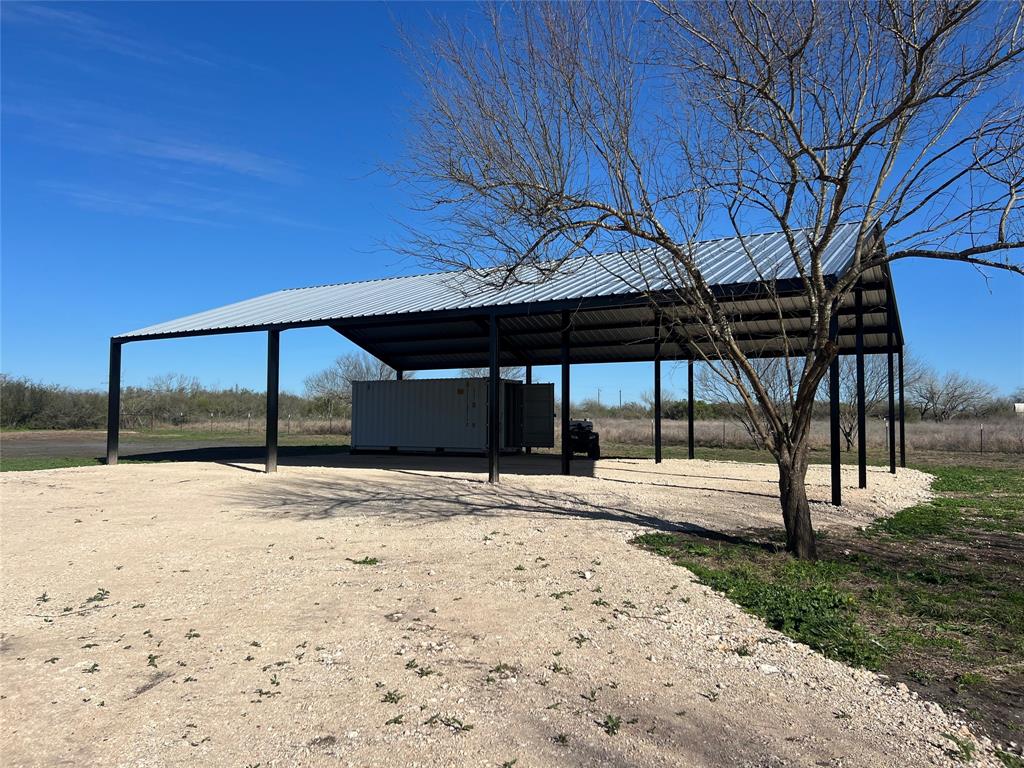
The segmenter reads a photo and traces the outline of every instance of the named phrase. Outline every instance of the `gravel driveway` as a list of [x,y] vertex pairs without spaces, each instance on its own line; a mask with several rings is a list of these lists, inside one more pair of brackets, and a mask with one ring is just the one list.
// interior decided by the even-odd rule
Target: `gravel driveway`
[[[416,464],[354,458],[342,468],[288,467],[271,477],[241,467],[206,464],[132,465],[4,474],[2,490],[2,753],[5,765],[426,766],[905,766],[951,764],[949,734],[970,735],[936,706],[794,644],[688,577],[688,572],[626,543],[644,530],[689,526],[720,530],[777,523],[772,468],[721,462],[599,462],[589,477],[509,476],[495,489],[475,473],[425,470]],[[870,493],[850,491],[848,509],[818,508],[818,526],[859,524],[892,505],[923,497],[928,477],[907,469],[896,479],[872,469]],[[826,496],[828,467],[812,468],[812,496]]]

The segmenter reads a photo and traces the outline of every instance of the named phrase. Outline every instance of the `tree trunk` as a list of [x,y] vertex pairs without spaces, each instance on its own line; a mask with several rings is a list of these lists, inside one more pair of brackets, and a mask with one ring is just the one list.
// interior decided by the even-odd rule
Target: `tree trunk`
[[786,530],[786,550],[800,559],[816,560],[816,537],[812,526],[809,505],[806,492],[807,452],[806,447],[801,447],[791,452],[781,453],[778,460],[779,474],[780,498]]

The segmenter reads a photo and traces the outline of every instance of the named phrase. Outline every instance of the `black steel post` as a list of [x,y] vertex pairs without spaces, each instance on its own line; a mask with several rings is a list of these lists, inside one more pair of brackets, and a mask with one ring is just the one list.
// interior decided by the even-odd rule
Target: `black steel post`
[[[532,384],[532,365],[525,365],[525,383],[528,385]],[[525,447],[525,454],[532,454],[532,447]]]
[[904,348],[901,344],[899,351],[898,368],[898,402],[899,434],[900,467],[905,468],[906,464],[905,421],[904,377]]
[[662,399],[661,376],[661,329],[659,322],[658,335],[655,343],[654,364],[654,441],[655,463],[662,463]]
[[267,377],[266,442],[266,473],[277,472],[278,452],[279,381],[279,365],[280,331],[271,329],[268,333]]
[[688,397],[687,413],[688,427],[688,458],[693,459],[695,455],[694,416],[694,398],[693,375],[694,369],[693,360],[689,359],[687,363],[688,367],[687,374]]
[[561,352],[561,433],[561,466],[562,474],[570,475],[570,462],[572,454],[569,431],[570,409],[570,315],[568,311],[562,311]]
[[490,483],[498,483],[500,479],[499,457],[500,453],[500,348],[499,319],[492,314],[489,324],[489,368],[488,391],[488,479]]
[[894,368],[893,335],[891,330],[888,335],[888,342],[889,348],[887,356],[888,396],[888,420],[889,470],[891,474],[896,474],[896,418]]
[[[832,505],[841,506],[842,502],[841,473],[841,453],[840,404],[840,359],[838,352],[830,364],[829,379],[830,448],[831,458],[831,489]],[[830,323],[830,335],[834,342],[838,342],[838,317],[834,314]]]
[[121,342],[112,339],[110,340],[109,359],[108,395],[107,433],[107,465],[116,465],[118,461],[120,417]]
[[398,381],[402,381],[404,376],[404,371],[400,369],[396,369],[395,371],[396,375],[396,380]]
[[855,291],[856,331],[856,397],[858,437],[858,488],[867,488],[866,428],[865,373],[863,312],[863,291],[859,286]]

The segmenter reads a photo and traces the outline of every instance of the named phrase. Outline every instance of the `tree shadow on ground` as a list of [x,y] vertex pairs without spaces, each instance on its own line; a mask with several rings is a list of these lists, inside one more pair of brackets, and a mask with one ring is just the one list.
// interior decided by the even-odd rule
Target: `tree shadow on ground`
[[713,541],[762,546],[762,542],[712,529],[698,524],[638,510],[624,496],[603,490],[599,502],[571,489],[537,489],[514,483],[494,485],[481,478],[425,474],[411,462],[403,462],[401,466],[384,467],[376,477],[361,475],[357,478],[340,475],[336,478],[297,476],[279,478],[271,485],[249,486],[234,499],[259,515],[299,521],[371,516],[392,522],[421,525],[457,518],[543,518],[589,520],[629,525],[645,531],[685,533]]

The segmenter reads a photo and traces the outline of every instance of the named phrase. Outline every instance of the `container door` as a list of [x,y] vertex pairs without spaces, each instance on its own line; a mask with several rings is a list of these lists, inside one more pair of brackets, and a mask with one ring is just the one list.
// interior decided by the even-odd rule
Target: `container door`
[[554,447],[554,383],[540,384],[518,385],[522,393],[522,447]]

